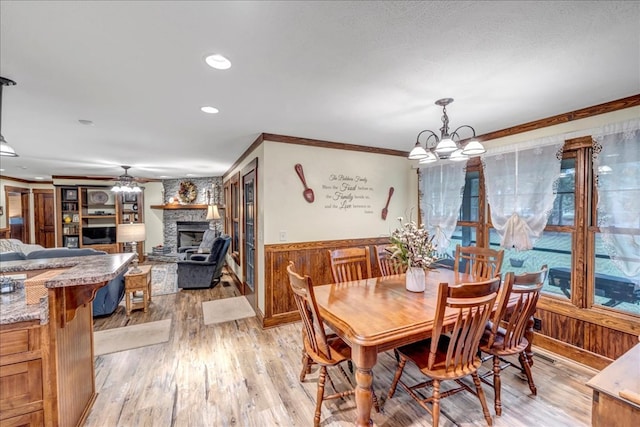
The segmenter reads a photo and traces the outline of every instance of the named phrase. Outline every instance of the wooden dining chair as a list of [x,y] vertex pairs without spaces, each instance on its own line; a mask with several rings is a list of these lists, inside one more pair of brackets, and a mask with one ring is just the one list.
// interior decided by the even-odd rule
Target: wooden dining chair
[[[334,334],[328,335],[325,331],[325,326],[316,302],[312,282],[309,276],[301,276],[294,271],[294,263],[290,260],[287,270],[291,288],[294,294],[294,298],[303,322],[303,344],[305,352],[312,362],[320,366],[320,371],[318,380],[317,399],[314,420],[315,427],[320,425],[321,405],[324,400],[342,398],[355,393],[351,379],[340,365],[344,362],[351,360],[351,348],[340,338]],[[326,367],[338,367],[349,383],[352,388],[342,392],[338,392],[328,372]],[[325,395],[325,380],[328,380],[334,392],[333,394]],[[373,396],[375,409],[379,412],[379,406],[375,393]],[[303,372],[307,368],[303,365]]]
[[489,248],[485,248],[473,246],[468,246],[464,247],[457,244],[454,261],[454,271],[470,274],[475,277],[490,278],[494,277],[500,273],[504,254],[504,250],[494,250]]
[[340,283],[371,278],[371,273],[370,252],[368,247],[362,248],[358,247],[348,248],[329,250],[328,251],[333,279],[334,283]]
[[[502,412],[501,397],[501,381],[500,374],[503,369],[513,365],[510,361],[506,360],[505,356],[518,355],[521,371],[525,373],[532,394],[536,396],[537,390],[531,373],[531,363],[525,351],[529,343],[525,336],[528,322],[535,312],[540,293],[548,272],[547,266],[545,264],[540,271],[515,275],[511,272],[506,274],[498,303],[498,307],[491,320],[487,325],[480,343],[480,350],[489,355],[483,360],[493,359],[493,370],[481,376],[481,380],[488,384],[493,386],[495,399],[494,403],[496,415],[500,416]],[[513,305],[508,302],[517,298],[517,302]],[[493,382],[488,381],[487,377],[493,375]]]
[[[451,286],[446,283],[439,284],[435,318],[431,338],[399,348],[400,360],[387,399],[392,398],[398,383],[428,412],[432,415],[434,426],[438,426],[440,411],[440,399],[465,390],[477,396],[482,406],[484,417],[489,426],[493,422],[487,406],[485,397],[477,371],[482,362],[478,352],[478,345],[484,331],[486,323],[493,309],[500,285],[500,276],[488,280]],[[431,379],[411,386],[400,380],[407,360],[412,361],[424,375]],[[446,380],[455,380],[459,387],[440,393],[441,382]],[[432,395],[425,398],[414,390],[429,386],[433,387]],[[475,391],[460,379],[472,375]],[[455,318],[455,324],[450,327],[444,325],[445,309],[447,318]]]
[[406,266],[402,264],[402,263],[395,259],[391,258],[391,253],[388,249],[388,245],[377,245],[375,246],[377,262],[380,272],[383,277],[405,273],[406,269]]

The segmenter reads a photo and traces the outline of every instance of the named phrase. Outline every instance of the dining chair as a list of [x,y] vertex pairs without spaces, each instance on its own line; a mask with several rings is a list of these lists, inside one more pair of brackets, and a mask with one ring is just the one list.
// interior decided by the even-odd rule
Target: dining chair
[[454,271],[470,274],[475,277],[490,278],[494,277],[500,273],[504,254],[504,250],[494,250],[489,248],[485,248],[473,246],[468,246],[464,247],[457,244],[454,261]]
[[[502,412],[501,397],[501,382],[500,373],[504,369],[514,364],[507,360],[505,356],[518,355],[521,371],[525,373],[532,394],[536,396],[537,390],[531,373],[531,363],[525,351],[529,343],[525,336],[527,324],[535,312],[540,293],[548,272],[547,265],[543,265],[540,271],[515,275],[511,272],[506,274],[498,304],[498,308],[487,325],[480,343],[480,350],[488,355],[483,361],[493,359],[493,370],[488,372],[481,376],[481,380],[494,387],[494,402],[496,415],[500,416]],[[508,307],[509,301],[517,298],[516,304]],[[487,377],[493,374],[493,382],[488,381]]]
[[[309,276],[301,276],[294,271],[295,264],[290,260],[287,270],[291,288],[294,294],[294,298],[303,322],[303,343],[304,349],[311,362],[321,366],[318,381],[317,398],[314,420],[314,426],[319,427],[322,401],[327,400],[341,398],[355,393],[352,381],[340,365],[344,362],[351,360],[351,348],[340,338],[334,334],[328,335],[325,331],[325,326],[316,302],[312,282]],[[352,388],[342,392],[338,392],[326,368],[333,367],[338,367],[349,383]],[[333,394],[325,395],[325,380],[328,380],[334,392]],[[379,412],[379,407],[376,395],[372,392],[376,411]],[[305,365],[303,371],[308,367]]]
[[[439,285],[434,324],[430,338],[398,348],[400,359],[387,399],[393,398],[398,382],[408,393],[415,400],[432,415],[434,426],[438,426],[440,411],[440,400],[444,398],[465,390],[477,396],[482,406],[484,417],[489,426],[493,423],[478,374],[478,369],[482,362],[478,352],[478,345],[494,305],[500,285],[500,276],[488,280],[451,286],[444,282]],[[421,373],[431,379],[415,385],[408,385],[400,379],[408,359],[417,366]],[[454,380],[459,387],[442,392],[440,391],[441,381]],[[424,397],[414,390],[430,386],[434,389],[430,396]],[[475,391],[460,379],[472,375]],[[447,318],[456,318],[453,326],[444,325],[445,312]]]
[[376,255],[378,267],[380,272],[383,277],[405,273],[406,270],[406,266],[402,264],[402,263],[395,259],[391,258],[391,253],[388,249],[388,245],[375,245]]
[[328,251],[333,279],[334,283],[339,283],[371,278],[371,267],[369,246],[363,248],[359,247],[337,249]]

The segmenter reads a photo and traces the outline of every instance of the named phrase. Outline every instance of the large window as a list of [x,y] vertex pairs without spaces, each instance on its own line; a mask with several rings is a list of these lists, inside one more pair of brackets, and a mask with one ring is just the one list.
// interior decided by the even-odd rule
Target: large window
[[[549,269],[549,277],[543,288],[543,293],[550,297],[566,301],[580,308],[596,307],[640,316],[640,284],[622,272],[618,263],[611,259],[611,249],[603,238],[598,222],[595,208],[598,196],[593,171],[591,138],[584,137],[566,142],[561,167],[561,174],[556,187],[556,197],[545,228],[540,238],[535,241],[533,249],[528,251],[505,250],[502,271],[520,273],[538,270],[545,264]],[[464,196],[457,226],[448,249],[448,254],[454,255],[456,244],[500,247],[500,239],[493,228],[483,205],[484,193],[483,177],[478,168],[470,167],[467,172]],[[607,180],[607,191],[619,191],[621,197],[628,192],[620,179],[605,170],[605,175],[598,178]],[[624,229],[628,237],[640,243],[640,215],[636,212],[637,226]],[[635,180],[640,182],[640,163],[624,169],[635,171]],[[631,261],[640,263],[640,258]]]

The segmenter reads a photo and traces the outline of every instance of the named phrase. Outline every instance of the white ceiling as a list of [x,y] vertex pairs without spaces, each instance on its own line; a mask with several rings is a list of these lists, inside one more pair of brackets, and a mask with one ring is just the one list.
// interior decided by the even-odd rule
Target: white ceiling
[[[481,134],[640,93],[640,1],[378,2],[284,1],[280,2],[164,1],[4,1],[0,1],[0,75],[15,80],[18,85],[3,88],[2,133],[21,157],[0,159],[4,175],[26,179],[56,175],[120,175],[120,165],[132,165],[131,175],[149,178],[222,175],[262,132],[410,151],[420,129],[439,129],[442,110],[433,103],[444,96],[456,99],[448,109],[452,128],[469,123]],[[207,67],[202,58],[208,53],[221,53],[231,60],[233,67],[223,72]],[[206,115],[198,108],[210,104],[220,109],[218,115]],[[93,120],[94,126],[79,125],[78,119]]]

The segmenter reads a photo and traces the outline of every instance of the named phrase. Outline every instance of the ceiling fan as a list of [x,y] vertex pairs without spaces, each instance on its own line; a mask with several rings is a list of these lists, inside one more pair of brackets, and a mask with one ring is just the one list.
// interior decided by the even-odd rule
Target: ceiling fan
[[128,166],[121,166],[124,170],[124,174],[120,175],[116,180],[115,184],[111,189],[111,191],[116,192],[122,192],[126,193],[131,192],[137,193],[142,192],[142,188],[137,184],[137,179],[132,176],[128,174],[128,170],[132,167]]

